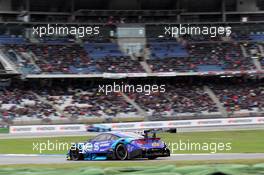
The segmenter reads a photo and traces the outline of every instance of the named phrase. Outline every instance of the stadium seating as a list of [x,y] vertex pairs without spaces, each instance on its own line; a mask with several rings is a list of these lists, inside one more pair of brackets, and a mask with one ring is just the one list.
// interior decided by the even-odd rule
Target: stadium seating
[[26,39],[22,37],[13,36],[7,35],[0,35],[0,44],[24,44],[26,43]]
[[253,83],[234,82],[236,83],[234,84],[224,84],[216,86],[212,86],[212,88],[222,103],[223,103],[224,107],[226,107],[227,111],[239,111],[243,110],[250,111],[254,111],[263,110],[264,108],[264,100],[263,102],[264,96],[264,84],[259,82]]
[[251,57],[259,57],[261,53],[261,52],[260,50],[257,42],[246,42],[248,43],[244,43],[243,45],[246,49],[247,50],[247,54]]
[[151,58],[154,59],[160,59],[168,57],[187,57],[189,56],[186,49],[178,43],[176,42],[150,42],[149,45],[151,54]]
[[[13,85],[0,91],[0,115],[2,118],[15,121],[37,119],[42,120],[46,119],[53,120],[59,120],[66,117],[70,117],[87,119],[95,117],[100,118],[129,117],[139,117],[141,115],[135,105],[130,102],[120,93],[110,93],[107,95],[98,91],[98,87],[87,87],[78,85],[70,84],[66,86],[57,86],[37,88],[24,88],[25,84],[18,87]],[[166,85],[166,93],[158,92],[147,95],[144,93],[126,93],[127,97],[131,99],[138,106],[150,116],[155,116],[174,117],[176,120],[178,116],[183,116],[187,119],[194,115],[204,116],[208,115],[213,116],[219,115],[219,110],[212,98],[202,86],[194,83],[171,83]],[[210,83],[209,87],[223,105],[228,112],[257,112],[264,111],[264,84],[260,81],[251,82],[233,81],[220,84],[216,83]]]
[[40,73],[40,71],[38,67],[28,59],[24,58],[21,54],[26,52],[23,48],[24,45],[17,45],[11,44],[13,45],[5,45],[4,52],[12,62],[16,65],[19,70],[20,71],[26,74],[35,74]]
[[251,34],[250,37],[251,40],[258,42],[264,41],[264,34],[262,33],[259,33],[255,34]]
[[52,44],[56,45],[61,44],[70,43],[74,43],[76,40],[72,37],[74,36],[70,36],[56,37],[50,36],[46,36],[44,37],[43,37],[39,39],[40,43]]
[[129,97],[135,100],[141,107],[152,115],[158,114],[165,115],[169,116],[184,113],[201,113],[205,112],[207,113],[214,112],[218,111],[214,103],[201,87],[183,84],[179,84],[175,85],[168,85],[166,89],[166,93],[153,93],[148,96],[139,93],[129,94]]
[[[33,52],[36,57],[34,61],[36,66],[41,70],[41,73],[62,74],[79,73],[92,73],[97,72],[96,65],[93,64],[82,47],[76,44],[27,44],[25,45],[7,45],[6,47],[14,50],[19,53],[26,52],[28,53]],[[24,63],[26,68],[33,66],[33,65],[28,63]]]
[[[5,44],[7,54],[11,60],[21,67],[22,72],[26,73],[26,74],[30,73],[59,74],[86,74],[107,72],[112,73],[121,73],[138,72],[140,73],[144,71],[139,62],[131,59],[130,57],[118,50],[117,45],[106,43],[86,44],[84,48],[77,44],[59,44],[58,41],[51,41],[54,43],[28,44]],[[32,53],[36,56],[33,61],[25,58],[24,59],[23,52]]]
[[123,53],[122,53],[117,44],[109,42],[110,43],[98,43],[92,42],[94,43],[86,43],[84,47],[88,54],[94,59],[98,59],[108,57],[123,57],[128,56]]
[[103,41],[99,42],[95,41],[97,42],[86,42],[84,46],[85,49],[87,53],[95,64],[97,65],[100,72],[119,73],[140,73],[145,72],[141,66],[138,61],[134,60],[131,59],[129,55],[121,51],[119,47],[116,43],[109,42],[105,42]]
[[253,65],[250,59],[243,57],[240,47],[240,46],[233,43],[209,43],[201,44],[203,43],[200,43],[196,44],[191,44],[189,47],[189,51],[192,58],[196,59],[196,65],[213,65],[217,67],[220,67],[225,70],[248,70],[253,69]]
[[141,67],[141,66],[138,61],[134,60],[127,56],[128,57],[106,57],[102,59],[97,60],[96,63],[98,65],[101,72],[118,73],[141,73],[146,71]]
[[[39,44],[33,44],[20,37],[4,35],[0,37],[0,41],[5,47],[6,53],[10,58],[20,69],[24,74],[92,74],[108,72],[109,73],[141,73],[146,71],[137,60],[121,50],[115,40],[107,38],[100,38],[97,40],[94,38],[83,38],[83,44],[77,44],[75,40],[69,37],[63,38],[59,38],[45,37],[41,39]],[[240,71],[256,69],[251,58],[245,56],[240,46],[244,44],[247,39],[250,43],[245,47],[250,57],[252,48],[257,48],[257,52],[259,61],[263,66],[263,59],[257,46],[262,37],[260,32],[249,34],[234,32],[231,37],[238,42],[230,41],[223,41],[219,38],[212,38],[197,36],[184,36],[177,40],[170,38],[147,38],[147,47],[150,53],[147,63],[154,72],[199,72],[222,71]],[[25,58],[23,53],[32,54],[36,55],[33,59]]]
[[224,70],[231,71],[241,70],[239,71],[255,69],[252,63],[252,60],[243,56],[239,44],[228,42],[203,42],[201,43],[191,43],[186,46],[187,51],[189,55],[184,55],[184,57],[166,56],[159,59],[154,59],[148,60],[148,63],[151,67],[154,72],[170,72],[174,71],[181,72],[193,72],[216,71],[220,71]]
[[[247,43],[243,43],[243,46],[246,50],[249,57],[256,59],[260,62],[260,64],[262,67],[263,69],[264,65],[264,53],[262,53],[261,49],[262,51],[263,47],[263,44],[256,42],[245,42]],[[262,46],[262,49],[261,48]]]
[[106,95],[98,92],[98,89],[94,88],[84,89],[72,89],[62,90],[60,87],[58,91],[53,89],[47,93],[42,92],[42,96],[47,100],[51,102],[67,114],[72,116],[79,117],[104,117],[129,116],[133,116],[136,110],[133,106],[125,101],[121,95],[117,93],[113,93]]
[[43,119],[48,119],[46,118],[53,119],[60,118],[59,114],[49,105],[44,103],[37,98],[30,90],[25,90],[21,88],[8,88],[10,89],[6,89],[0,90],[0,113],[3,119],[8,120],[22,120]]

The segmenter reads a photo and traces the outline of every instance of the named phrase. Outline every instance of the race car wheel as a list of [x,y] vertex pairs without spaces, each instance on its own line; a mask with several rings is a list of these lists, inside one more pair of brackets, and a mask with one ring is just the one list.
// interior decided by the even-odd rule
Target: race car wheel
[[116,147],[115,152],[116,158],[119,160],[123,160],[127,159],[128,155],[128,152],[125,146],[126,145],[120,144],[119,143]]
[[150,160],[153,160],[158,158],[155,156],[151,156],[147,158]]
[[70,160],[74,160],[75,161],[79,160],[83,160],[83,156],[79,151],[79,149],[75,149],[77,150],[71,150],[70,153]]

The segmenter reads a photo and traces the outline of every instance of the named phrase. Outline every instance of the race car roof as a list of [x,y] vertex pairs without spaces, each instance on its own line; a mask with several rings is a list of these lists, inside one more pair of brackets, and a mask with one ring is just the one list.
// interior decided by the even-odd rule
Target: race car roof
[[141,135],[137,134],[133,132],[111,132],[111,134],[113,134],[119,137],[124,138],[134,138],[136,139],[145,138]]

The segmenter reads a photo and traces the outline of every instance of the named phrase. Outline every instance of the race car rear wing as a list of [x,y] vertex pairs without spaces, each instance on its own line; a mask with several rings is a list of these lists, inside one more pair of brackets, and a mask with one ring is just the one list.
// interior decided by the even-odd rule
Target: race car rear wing
[[152,137],[150,138],[157,138],[157,132],[162,131],[162,129],[151,129],[147,130],[144,130],[143,132],[144,134],[143,135],[145,139],[148,139],[149,138],[149,134],[152,134]]

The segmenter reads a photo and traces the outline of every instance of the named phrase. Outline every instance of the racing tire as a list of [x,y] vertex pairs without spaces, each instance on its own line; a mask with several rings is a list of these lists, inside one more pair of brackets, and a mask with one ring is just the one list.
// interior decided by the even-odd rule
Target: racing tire
[[79,151],[79,149],[75,149],[77,150],[70,150],[70,155],[69,153],[70,159],[71,160],[75,161],[82,160],[83,160],[83,153],[82,155]]
[[115,156],[117,160],[126,160],[128,157],[128,153],[127,149],[124,144],[118,144],[115,149]]
[[154,160],[158,158],[159,157],[153,156],[148,157],[149,160]]

